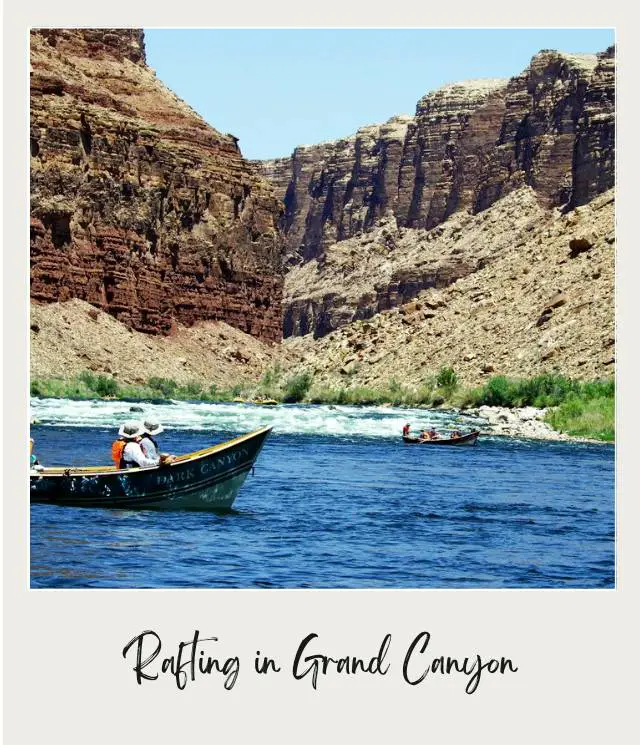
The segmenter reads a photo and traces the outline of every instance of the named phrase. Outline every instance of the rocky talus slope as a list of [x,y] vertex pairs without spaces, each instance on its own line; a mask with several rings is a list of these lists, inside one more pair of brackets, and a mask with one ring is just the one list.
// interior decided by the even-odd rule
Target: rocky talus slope
[[[312,272],[303,268],[308,261],[322,264],[334,243],[373,234],[372,248],[385,221],[402,228],[435,228],[455,213],[477,214],[524,185],[532,188],[542,208],[562,207],[566,210],[585,204],[614,185],[615,69],[613,48],[598,55],[575,55],[545,50],[534,57],[526,71],[510,80],[480,80],[448,85],[423,97],[417,104],[415,116],[396,117],[383,125],[363,127],[354,136],[334,142],[297,148],[291,157],[260,164],[286,207],[280,224],[285,236],[286,260],[290,266],[303,265],[301,272],[294,268],[286,280],[284,336],[313,332],[319,337],[352,317],[331,295],[320,300]],[[406,283],[402,292],[396,294],[394,277],[390,277],[391,286],[385,291],[382,280],[376,293],[403,302],[409,297],[411,282],[415,293],[429,284],[428,277]],[[447,272],[450,282],[467,273],[469,268],[452,257]],[[308,280],[306,297],[302,284]]]
[[143,33],[135,30],[93,29],[50,29],[31,32],[31,300],[42,304],[79,298],[101,308],[133,329],[151,333],[167,333],[180,326],[203,320],[220,320],[266,341],[281,339],[281,240],[276,227],[281,207],[271,187],[241,155],[235,137],[217,132],[166,87],[146,64]]
[[[340,295],[344,326],[317,340],[312,335],[288,337],[283,345],[301,360],[297,369],[311,372],[316,384],[333,386],[384,385],[391,379],[417,387],[444,366],[452,366],[463,384],[478,385],[494,374],[522,376],[554,371],[585,380],[614,374],[614,198],[612,189],[568,213],[542,207],[534,191],[525,185],[477,215],[456,214],[432,231],[384,226],[364,237],[336,244],[327,251],[323,264],[310,263],[298,271],[315,275],[311,278],[299,277],[301,287],[312,287],[321,297],[330,290]],[[352,321],[360,309],[394,306],[368,319]],[[406,302],[405,286],[412,283],[414,299]],[[459,275],[452,283],[452,272]]]
[[86,370],[112,377],[121,384],[143,385],[152,377],[169,378],[181,385],[196,382],[207,387],[231,388],[237,384],[256,382],[267,369],[287,354],[280,345],[263,342],[223,322],[199,322],[190,327],[178,327],[175,333],[168,336],[139,332],[129,328],[112,316],[81,300],[75,299],[63,303],[31,304],[31,379],[72,378]]

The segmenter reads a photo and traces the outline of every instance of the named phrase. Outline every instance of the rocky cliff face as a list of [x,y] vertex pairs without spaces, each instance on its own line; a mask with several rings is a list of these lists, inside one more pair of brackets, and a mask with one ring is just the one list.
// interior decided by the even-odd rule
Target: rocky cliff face
[[317,260],[316,272],[295,268],[286,276],[284,336],[312,332],[318,337],[355,318],[368,316],[394,304],[406,301],[424,288],[443,285],[469,273],[471,267],[462,254],[448,262],[446,270],[389,277],[386,288],[381,278],[376,291],[345,305],[343,300],[350,277],[334,278],[330,292],[318,292],[327,284],[320,278],[329,248],[338,242],[354,238],[378,247],[377,231],[385,220],[394,227],[432,230],[454,213],[477,214],[518,188],[528,185],[544,208],[561,207],[567,211],[584,204],[614,185],[614,57],[612,48],[599,55],[571,55],[550,51],[538,53],[524,73],[510,80],[485,80],[449,85],[420,99],[414,117],[398,117],[381,126],[365,127],[344,140],[296,149],[291,158],[265,162],[260,167],[286,205],[281,227],[285,235],[287,262],[294,266]]
[[498,135],[479,176],[475,190],[474,211],[485,209],[503,195],[523,184],[531,186],[546,207],[563,206],[569,209],[584,204],[614,185],[615,85],[615,68],[614,51],[612,47],[599,55],[572,55],[549,51],[539,53],[524,72],[510,81],[505,91],[503,115]]
[[398,188],[404,141],[413,118],[408,116],[393,117],[387,124],[362,127],[355,135],[333,142],[296,148],[293,157],[260,163],[263,173],[274,185],[276,193],[285,203],[285,212],[280,226],[286,237],[286,259],[293,264],[319,257],[326,247],[372,227],[378,218],[393,212],[398,200]]
[[31,298],[43,304],[77,297],[103,309],[133,329],[166,334],[176,323],[188,325],[200,320],[221,320],[264,340],[281,339],[281,243],[276,226],[281,209],[271,187],[241,155],[234,137],[217,132],[161,83],[146,64],[142,31],[98,29],[34,30],[31,35]]
[[[311,373],[316,387],[384,387],[393,379],[416,389],[430,382],[442,366],[452,366],[464,385],[477,385],[498,374],[519,377],[552,372],[589,380],[613,375],[615,360],[614,275],[614,197],[612,189],[570,212],[543,208],[532,189],[524,185],[477,215],[454,215],[433,230],[384,227],[372,232],[376,239],[368,247],[352,239],[330,248],[320,278],[326,281],[324,292],[338,288],[342,303],[329,313],[347,312],[359,298],[369,297],[372,305],[384,286],[393,296],[380,297],[390,308],[356,321],[353,313],[335,330],[316,340],[311,334],[286,338],[284,347],[300,359],[295,371]],[[398,279],[404,271],[434,279],[430,287],[417,291],[409,302]],[[466,274],[453,283],[446,280],[451,262],[468,267]],[[314,261],[304,267],[315,273]],[[387,245],[382,242],[382,230],[387,232]],[[338,276],[349,277],[338,285]]]

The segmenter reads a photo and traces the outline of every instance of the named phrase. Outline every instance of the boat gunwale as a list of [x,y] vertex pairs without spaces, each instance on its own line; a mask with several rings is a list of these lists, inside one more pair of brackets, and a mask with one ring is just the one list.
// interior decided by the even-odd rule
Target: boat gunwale
[[218,444],[196,451],[179,456],[173,461],[169,463],[158,464],[153,466],[118,469],[113,466],[83,466],[67,467],[61,466],[49,467],[30,474],[31,479],[36,479],[40,477],[62,477],[111,476],[123,474],[131,475],[141,473],[150,473],[161,468],[164,470],[176,466],[185,465],[235,446],[243,442],[254,438],[262,434],[268,434],[274,427],[266,426],[259,429]]

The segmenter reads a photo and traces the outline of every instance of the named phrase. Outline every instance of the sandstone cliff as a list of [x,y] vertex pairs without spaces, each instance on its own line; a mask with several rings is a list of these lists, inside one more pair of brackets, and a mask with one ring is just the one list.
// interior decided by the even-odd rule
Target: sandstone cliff
[[[611,48],[600,55],[571,55],[546,50],[535,56],[527,70],[510,80],[483,80],[449,85],[420,99],[414,117],[396,117],[384,125],[364,127],[349,139],[296,149],[291,158],[265,162],[260,165],[286,206],[280,225],[285,235],[287,261],[294,267],[285,280],[284,336],[313,332],[318,337],[357,317],[365,317],[412,297],[422,289],[455,281],[473,268],[462,254],[451,258],[436,272],[413,271],[408,260],[402,259],[400,276],[388,271],[362,296],[355,298],[348,275],[327,283],[321,275],[331,245],[358,237],[375,248],[381,220],[402,228],[433,229],[453,214],[477,214],[521,186],[530,186],[542,207],[569,210],[586,203],[614,185],[614,56]],[[352,299],[344,305],[345,289]],[[304,263],[318,261],[308,269]]]
[[242,157],[234,137],[217,132],[154,77],[154,73],[146,64],[142,31],[102,29],[33,30],[31,40],[31,300],[45,304],[77,297],[101,308],[130,327],[147,332],[169,332],[177,324],[189,325],[200,320],[222,320],[263,340],[281,339],[281,245],[276,225],[281,209],[272,189]]

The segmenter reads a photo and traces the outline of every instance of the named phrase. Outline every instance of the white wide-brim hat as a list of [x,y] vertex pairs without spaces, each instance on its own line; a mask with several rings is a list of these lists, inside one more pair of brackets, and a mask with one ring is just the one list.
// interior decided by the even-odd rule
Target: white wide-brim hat
[[144,429],[146,433],[152,435],[156,435],[161,433],[165,430],[160,423],[154,420],[146,420],[143,425]]
[[118,432],[119,436],[130,439],[143,435],[145,430],[140,421],[130,420],[122,424]]

